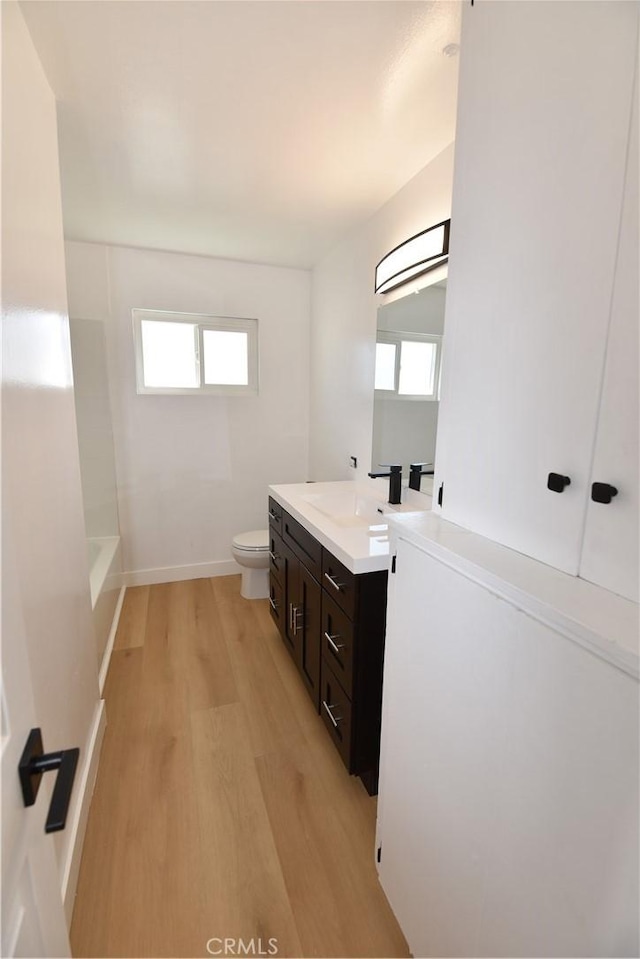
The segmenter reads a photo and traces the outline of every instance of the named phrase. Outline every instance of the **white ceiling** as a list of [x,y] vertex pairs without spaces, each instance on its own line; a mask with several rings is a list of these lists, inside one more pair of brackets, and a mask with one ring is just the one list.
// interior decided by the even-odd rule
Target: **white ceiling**
[[458,60],[442,50],[459,39],[460,2],[377,0],[97,0],[29,0],[20,4],[58,102],[65,233],[70,238],[309,267],[347,231],[370,215],[454,139]]

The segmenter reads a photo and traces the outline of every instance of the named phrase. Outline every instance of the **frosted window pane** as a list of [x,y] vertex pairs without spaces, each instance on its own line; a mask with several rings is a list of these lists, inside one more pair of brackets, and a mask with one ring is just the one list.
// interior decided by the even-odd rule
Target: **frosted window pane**
[[204,362],[204,383],[208,385],[248,385],[248,334],[244,332],[236,332],[203,330]]
[[435,361],[437,348],[435,343],[429,343],[410,341],[402,341],[401,349],[399,385],[398,393],[405,395],[433,395],[434,391]]
[[148,387],[187,388],[195,388],[199,386],[195,346],[195,325],[185,323],[165,322],[142,320],[141,325],[144,385]]
[[385,343],[376,343],[375,390],[395,390],[395,367],[396,345]]

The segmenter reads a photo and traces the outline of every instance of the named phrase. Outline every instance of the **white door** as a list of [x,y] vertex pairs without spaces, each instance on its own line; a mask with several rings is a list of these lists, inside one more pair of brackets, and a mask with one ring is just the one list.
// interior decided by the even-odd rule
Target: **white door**
[[618,492],[608,503],[589,499],[580,571],[580,576],[634,601],[638,602],[639,438],[638,345],[639,234],[638,223],[638,78],[633,107],[624,201],[608,341],[604,383],[591,481],[613,486]]
[[[98,735],[100,713],[95,640],[92,626],[69,342],[55,101],[17,2],[5,0],[0,6],[2,50],[2,380],[2,670],[2,956],[68,956],[69,944],[60,902],[63,895],[71,912],[86,807],[92,746]],[[30,728],[41,727],[45,752],[79,747],[81,755],[64,831],[45,836],[44,826],[57,773],[43,775],[35,805],[24,808],[17,770]]]
[[[15,564],[11,541],[10,517],[4,515],[2,545],[2,721],[1,781],[2,817],[2,920],[1,953],[3,957],[49,957],[70,956],[70,951],[52,837],[46,834],[44,826],[50,798],[54,772],[43,777],[35,805],[24,807],[18,774],[18,766],[29,731],[36,725],[33,692],[26,644],[19,585],[14,576]],[[46,750],[46,730],[42,731]]]

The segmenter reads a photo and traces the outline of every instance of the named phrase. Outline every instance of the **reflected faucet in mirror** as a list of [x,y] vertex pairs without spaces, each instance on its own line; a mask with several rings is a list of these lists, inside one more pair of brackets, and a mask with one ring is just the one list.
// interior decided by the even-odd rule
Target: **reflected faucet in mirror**
[[427,475],[434,475],[434,469],[423,469],[423,467],[433,467],[433,463],[410,463],[409,482],[409,488],[420,492],[421,481],[421,477]]

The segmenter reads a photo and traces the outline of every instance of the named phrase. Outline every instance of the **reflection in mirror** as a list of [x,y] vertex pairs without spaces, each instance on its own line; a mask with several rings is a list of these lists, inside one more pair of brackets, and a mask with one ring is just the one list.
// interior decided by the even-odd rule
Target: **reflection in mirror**
[[[378,309],[372,460],[372,470],[378,470],[380,464],[401,463],[404,481],[409,477],[409,463],[426,463],[425,470],[434,470],[434,463],[440,390],[440,373],[446,285],[446,279],[384,306]],[[433,475],[424,475],[420,489],[432,493]]]

